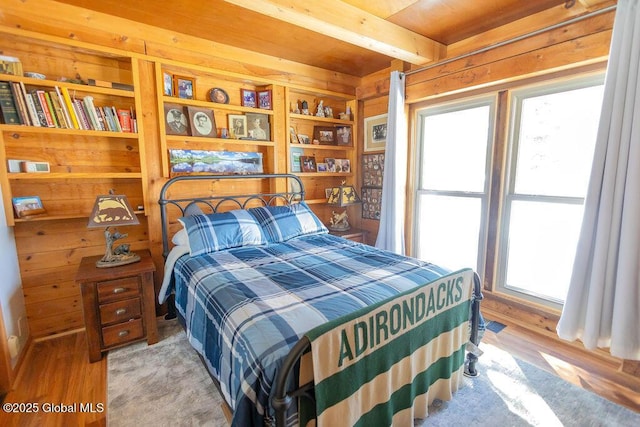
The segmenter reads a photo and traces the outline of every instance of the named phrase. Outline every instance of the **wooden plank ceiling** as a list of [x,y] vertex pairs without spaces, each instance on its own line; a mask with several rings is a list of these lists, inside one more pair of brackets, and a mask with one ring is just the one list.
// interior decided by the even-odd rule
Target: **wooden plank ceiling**
[[[496,0],[479,2],[467,0],[232,0],[137,0],[133,2],[118,0],[56,0],[64,3],[241,48],[313,66],[361,77],[386,68],[394,58],[419,66],[446,57],[447,46],[551,8],[571,7],[582,13],[607,0]],[[522,28],[524,34],[537,28]]]

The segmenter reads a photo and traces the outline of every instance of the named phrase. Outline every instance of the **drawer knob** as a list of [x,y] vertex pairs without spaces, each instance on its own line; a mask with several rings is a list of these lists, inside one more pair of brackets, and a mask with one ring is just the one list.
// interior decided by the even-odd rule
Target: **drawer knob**
[[116,287],[118,288],[114,288],[113,291],[114,294],[118,294],[124,292],[125,292],[126,289],[122,287]]
[[127,309],[125,308],[120,308],[116,310],[115,313],[118,316],[125,314],[127,311]]
[[118,334],[119,337],[124,337],[128,335],[129,335],[129,331],[127,330],[122,330],[124,331],[120,331]]

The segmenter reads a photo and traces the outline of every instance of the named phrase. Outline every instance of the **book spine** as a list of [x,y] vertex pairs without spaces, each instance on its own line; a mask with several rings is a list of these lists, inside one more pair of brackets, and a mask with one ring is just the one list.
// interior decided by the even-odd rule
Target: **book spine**
[[112,129],[109,122],[108,123],[108,118],[107,118],[103,107],[96,107],[97,115],[101,118],[104,125],[104,129],[107,131],[112,131]]
[[49,93],[45,92],[44,94],[47,104],[54,126],[55,127],[60,128],[60,122],[58,118]]
[[34,103],[39,121],[42,127],[48,127],[48,126],[44,110],[39,97],[35,90],[32,90],[30,94],[34,102]]
[[93,97],[88,95],[83,98],[84,107],[90,122],[92,126],[95,130],[100,130],[99,123],[96,115],[95,114],[95,107],[93,101]]
[[20,124],[20,120],[12,94],[11,89],[9,82],[0,81],[0,109],[2,113],[2,117],[5,124],[11,124],[16,125]]
[[40,104],[45,116],[46,124],[47,122],[47,127],[55,127],[55,125],[49,109],[45,95],[45,92],[42,90],[37,90],[36,93],[38,97]]
[[36,108],[31,94],[26,91],[26,88],[23,82],[20,82],[21,89],[25,98],[26,102],[29,112],[32,126],[41,127],[41,125],[38,117]]
[[81,127],[82,129],[87,130],[91,130],[92,128],[88,118],[84,109],[84,105],[82,101],[81,100],[76,98],[77,99],[73,99],[73,103],[75,108],[76,113],[80,119]]
[[74,129],[81,129],[78,121],[78,117],[76,116],[74,107],[68,90],[66,87],[62,87],[60,90],[63,96],[65,106],[66,106],[69,115]]
[[120,126],[123,132],[131,133],[132,131],[132,127],[130,111],[129,110],[121,109],[117,109],[117,113]]
[[117,132],[118,130],[114,122],[114,118],[113,118],[111,109],[108,107],[101,107],[106,119],[110,131],[113,132]]
[[12,93],[17,109],[21,124],[26,125],[30,125],[29,115],[26,106],[26,100],[23,98],[19,83],[17,82],[11,82],[11,89]]
[[49,98],[53,107],[55,114],[58,119],[58,124],[60,128],[68,128],[69,126],[61,104],[57,92],[52,90],[53,91],[49,91]]
[[109,107],[106,108],[111,109],[113,120],[114,118],[115,128],[116,128],[118,132],[123,132],[120,122],[118,118],[118,114],[116,108],[113,106]]
[[[57,85],[55,88],[55,93],[57,100],[57,102],[60,107],[61,112],[64,118],[67,128],[74,128],[73,123],[69,115],[67,107],[62,93],[59,87]],[[53,98],[54,91],[51,92]]]
[[104,117],[101,113],[100,108],[94,106],[95,110],[94,110],[99,124],[100,130],[105,131],[109,130],[108,129],[106,125]]

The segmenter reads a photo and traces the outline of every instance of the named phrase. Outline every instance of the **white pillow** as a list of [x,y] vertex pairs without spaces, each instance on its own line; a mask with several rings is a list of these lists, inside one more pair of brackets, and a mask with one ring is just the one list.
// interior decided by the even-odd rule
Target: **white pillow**
[[187,246],[189,245],[189,241],[187,231],[183,228],[176,233],[175,233],[173,237],[172,236],[172,241],[175,245],[180,246]]

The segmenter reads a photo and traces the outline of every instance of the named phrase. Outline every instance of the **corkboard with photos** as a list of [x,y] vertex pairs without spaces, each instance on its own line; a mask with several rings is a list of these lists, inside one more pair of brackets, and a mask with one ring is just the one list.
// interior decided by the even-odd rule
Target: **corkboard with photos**
[[362,217],[366,219],[380,220],[382,189],[384,170],[384,153],[380,154],[366,154],[362,156],[363,161],[362,170],[363,170],[362,201]]

